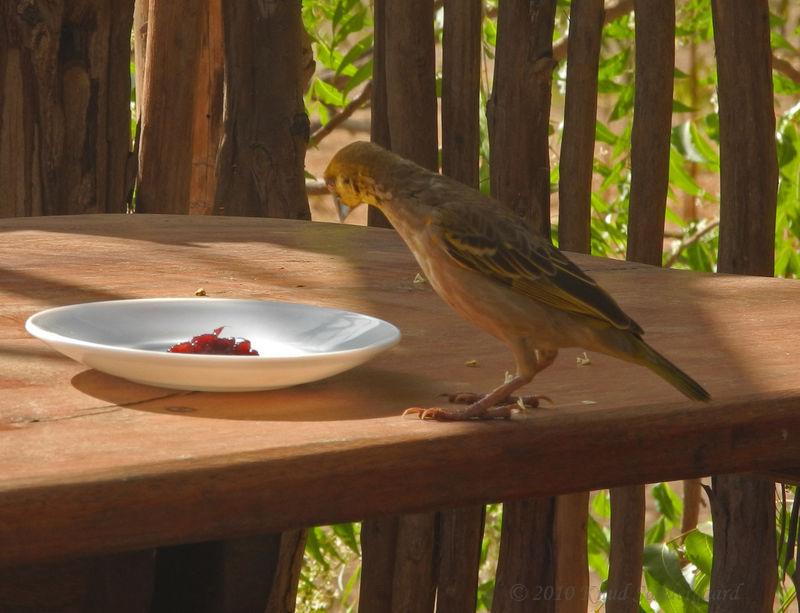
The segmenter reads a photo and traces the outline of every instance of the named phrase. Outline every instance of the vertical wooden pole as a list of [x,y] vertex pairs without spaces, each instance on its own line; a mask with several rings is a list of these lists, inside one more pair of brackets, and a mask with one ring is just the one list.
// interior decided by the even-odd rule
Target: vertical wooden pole
[[[481,0],[445,0],[442,51],[442,173],[473,187],[478,188],[479,152],[479,111],[482,5]],[[476,607],[478,579],[485,515],[485,505],[443,511],[438,514],[438,568],[437,611],[441,613],[474,611]]]
[[200,40],[197,73],[194,98],[192,138],[192,161],[189,194],[189,212],[193,214],[212,214],[216,188],[216,160],[222,131],[223,77],[223,53],[221,0],[208,0],[201,16]]
[[564,125],[561,149],[559,191],[559,223],[558,230],[559,246],[563,249],[585,253],[590,253],[590,219],[597,102],[597,87],[600,46],[604,16],[603,0],[586,0],[571,5],[564,114]]
[[438,613],[470,612],[476,610],[478,575],[484,529],[485,508],[482,504],[478,506],[443,511],[438,514],[438,580],[436,604]]
[[136,209],[140,213],[187,213],[191,172],[191,141],[192,137],[195,85],[201,18],[204,8],[203,0],[185,0],[181,2],[151,2],[148,15],[144,93],[142,100],[141,129]]
[[674,67],[675,5],[674,0],[655,2],[636,0],[634,4],[636,45],[635,50],[635,92],[631,152],[631,183],[627,256],[629,260],[652,264],[660,264],[663,250],[663,233],[669,176],[670,136],[671,131]]
[[217,162],[217,185],[214,213],[301,219],[310,219],[304,172],[305,153],[309,137],[309,122],[303,103],[307,59],[304,53],[304,32],[299,2],[264,2],[257,0],[241,0],[234,2],[222,2],[225,63],[225,85],[223,135]]
[[[406,0],[402,2],[375,2],[375,55],[373,59],[374,73],[372,136],[373,141],[431,170],[438,171],[438,109],[435,80],[435,44],[433,28],[433,3],[428,0]],[[389,226],[388,221],[371,206],[367,216],[370,225]]]
[[[491,157],[490,176],[492,194],[502,203],[521,215],[535,228],[550,238],[549,120],[552,74],[555,64],[552,54],[555,2],[551,0],[524,1],[506,0],[499,5],[497,43],[492,94],[487,106]],[[556,588],[556,559],[555,555],[556,503],[555,498],[532,498],[505,503],[503,507],[503,524],[492,612],[497,613],[516,611],[555,611],[555,599],[542,599],[536,590]]]
[[769,42],[769,12],[766,0],[734,0],[724,3],[715,0],[712,4],[719,85],[721,189],[719,261],[718,268],[720,272],[770,276],[774,275],[774,241],[778,175],[775,139],[775,122],[771,75],[771,50]]
[[613,488],[610,491],[611,513],[611,543],[609,559],[609,574],[607,588],[608,597],[606,603],[606,610],[610,613],[637,613],[639,609],[639,598],[642,575],[642,565],[645,523],[645,488],[642,484],[633,486]]
[[[595,124],[597,115],[597,74],[603,25],[603,0],[588,0],[571,4],[569,20],[569,47],[567,51],[567,89],[564,104],[564,133],[561,143],[561,161],[559,185],[558,232],[558,243],[561,248],[586,253],[590,252],[590,225]],[[555,542],[556,570],[556,588],[559,594],[572,594],[571,598],[557,599],[556,613],[575,613],[586,611],[589,597],[589,568],[586,538],[589,492],[580,492],[556,498]]]
[[[603,0],[588,0],[572,4],[570,9],[569,44],[567,55],[567,79],[560,165],[558,245],[563,249],[586,253],[590,252],[591,185],[592,181],[597,100],[597,72],[604,15]],[[556,613],[575,613],[586,611],[588,606],[589,582],[587,543],[587,524],[589,492],[571,494],[556,498],[556,529],[555,533],[556,583],[558,593],[574,595],[556,601]]]
[[[674,61],[675,7],[673,0],[656,3],[634,0],[636,20],[634,120],[632,134],[631,167],[631,186],[627,259],[660,266],[663,248],[663,233],[669,177],[670,135],[671,128]],[[608,613],[634,613],[639,610],[645,507],[645,485],[628,486],[611,490],[611,544],[608,592],[611,596],[607,603]]]
[[553,534],[553,527],[555,516],[555,498],[532,498],[521,501],[506,502],[503,506],[503,522],[495,588],[491,613],[513,613],[520,612],[553,613],[555,609],[555,594],[549,590],[555,590],[555,564]]
[[556,0],[505,0],[499,4],[497,44],[492,94],[487,104],[491,158],[490,170],[491,192],[498,200],[522,216],[546,237],[550,237],[550,193],[549,128],[552,74],[556,64],[552,56],[552,41]]
[[172,613],[176,611],[191,611],[195,613],[225,613],[231,611],[255,611],[269,613],[283,613],[294,610],[296,590],[306,538],[306,530],[295,530],[277,534],[269,534],[236,539],[180,545],[160,548],[157,553],[155,588],[150,613]]
[[[769,7],[766,0],[711,0],[717,61],[720,126],[721,198],[720,240],[718,268],[719,272],[772,276],[774,269],[774,241],[778,170],[776,157],[774,104],[772,91]],[[710,497],[714,532],[714,560],[711,579],[709,612],[714,613],[731,613],[740,611],[767,612],[772,610],[777,577],[776,560],[774,482],[746,475],[713,476]]]
[[480,0],[445,0],[442,51],[442,173],[473,187],[478,187],[479,154],[480,141],[479,130],[481,35],[482,7]]
[[[370,120],[370,135],[371,141],[387,149],[391,148],[388,117],[388,107],[386,83],[386,7],[388,0],[373,0],[374,37],[373,52],[373,73]],[[383,217],[383,226],[388,225],[388,221]],[[375,207],[370,207],[370,215]]]
[[362,559],[361,586],[359,596],[359,613],[384,613],[389,610],[392,597],[394,570],[399,524],[399,516],[391,516],[362,522],[360,539]]
[[590,593],[587,542],[588,511],[590,492],[586,491],[555,497],[555,527],[554,532],[555,554],[555,575],[554,594],[560,595],[555,600],[555,613],[584,613],[588,610]]
[[387,517],[366,521],[362,524],[361,537],[362,559],[361,589],[359,599],[359,612],[364,613],[380,613],[414,611],[424,613],[433,611],[437,576],[435,563],[436,513],[421,513]]

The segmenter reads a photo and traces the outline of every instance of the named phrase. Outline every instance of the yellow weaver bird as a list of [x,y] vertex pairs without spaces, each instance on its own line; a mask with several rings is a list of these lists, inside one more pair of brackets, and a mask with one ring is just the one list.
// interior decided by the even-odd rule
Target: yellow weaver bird
[[612,297],[540,234],[495,200],[448,177],[433,173],[370,142],[352,142],[334,155],[325,172],[325,182],[341,206],[350,208],[365,203],[379,208],[411,249],[427,280],[442,299],[464,318],[509,345],[516,363],[516,375],[486,395],[472,398],[473,402],[464,408],[408,409],[424,419],[458,420],[509,417],[512,405],[508,404],[512,394],[553,362],[560,347],[580,347],[646,366],[692,400],[709,401],[708,391],[642,340],[643,329],[621,310]]

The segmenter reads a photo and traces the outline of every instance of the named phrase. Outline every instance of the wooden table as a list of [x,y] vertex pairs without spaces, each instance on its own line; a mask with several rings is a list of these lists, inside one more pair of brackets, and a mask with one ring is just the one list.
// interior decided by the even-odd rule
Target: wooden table
[[[500,382],[513,363],[506,347],[453,314],[426,284],[415,282],[418,266],[391,230],[283,220],[185,216],[110,215],[6,219],[0,223],[0,566],[147,549],[160,545],[236,537],[403,512],[713,474],[782,468],[800,464],[800,378],[798,368],[800,284],[795,281],[691,273],[575,256],[647,331],[646,338],[709,389],[715,400],[708,405],[690,402],[648,370],[592,353],[590,365],[577,365],[583,350],[563,350],[555,365],[537,377],[531,391],[550,396],[554,403],[507,421],[484,423],[432,423],[399,416],[406,407],[441,403],[439,393],[458,390],[486,391]],[[200,286],[211,296],[300,302],[354,310],[387,319],[403,331],[402,343],[367,364],[329,379],[279,391],[240,393],[194,393],[146,387],[94,371],[57,354],[23,329],[27,316],[51,306],[98,300],[192,295]]]

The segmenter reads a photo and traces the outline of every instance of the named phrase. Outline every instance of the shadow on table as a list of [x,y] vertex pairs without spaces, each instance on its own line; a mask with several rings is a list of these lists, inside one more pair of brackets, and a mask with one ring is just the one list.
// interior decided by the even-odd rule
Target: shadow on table
[[[72,385],[81,392],[108,403],[132,410],[197,418],[262,421],[329,421],[371,419],[401,415],[406,408],[419,404],[422,398],[432,405],[440,403],[441,384],[415,375],[366,366],[320,381],[278,390],[250,392],[197,392],[166,389],[137,384],[93,369],[86,370],[72,377]],[[415,399],[403,390],[414,390]]]

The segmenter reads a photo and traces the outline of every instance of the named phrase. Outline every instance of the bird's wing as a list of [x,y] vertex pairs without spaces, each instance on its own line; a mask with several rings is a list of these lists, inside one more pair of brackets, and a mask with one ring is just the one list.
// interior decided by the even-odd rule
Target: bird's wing
[[490,205],[472,206],[467,203],[453,203],[438,208],[441,236],[447,253],[462,267],[488,276],[531,298],[554,308],[579,314],[606,322],[618,328],[641,333],[641,329],[596,282],[541,236],[531,231],[512,213]]

